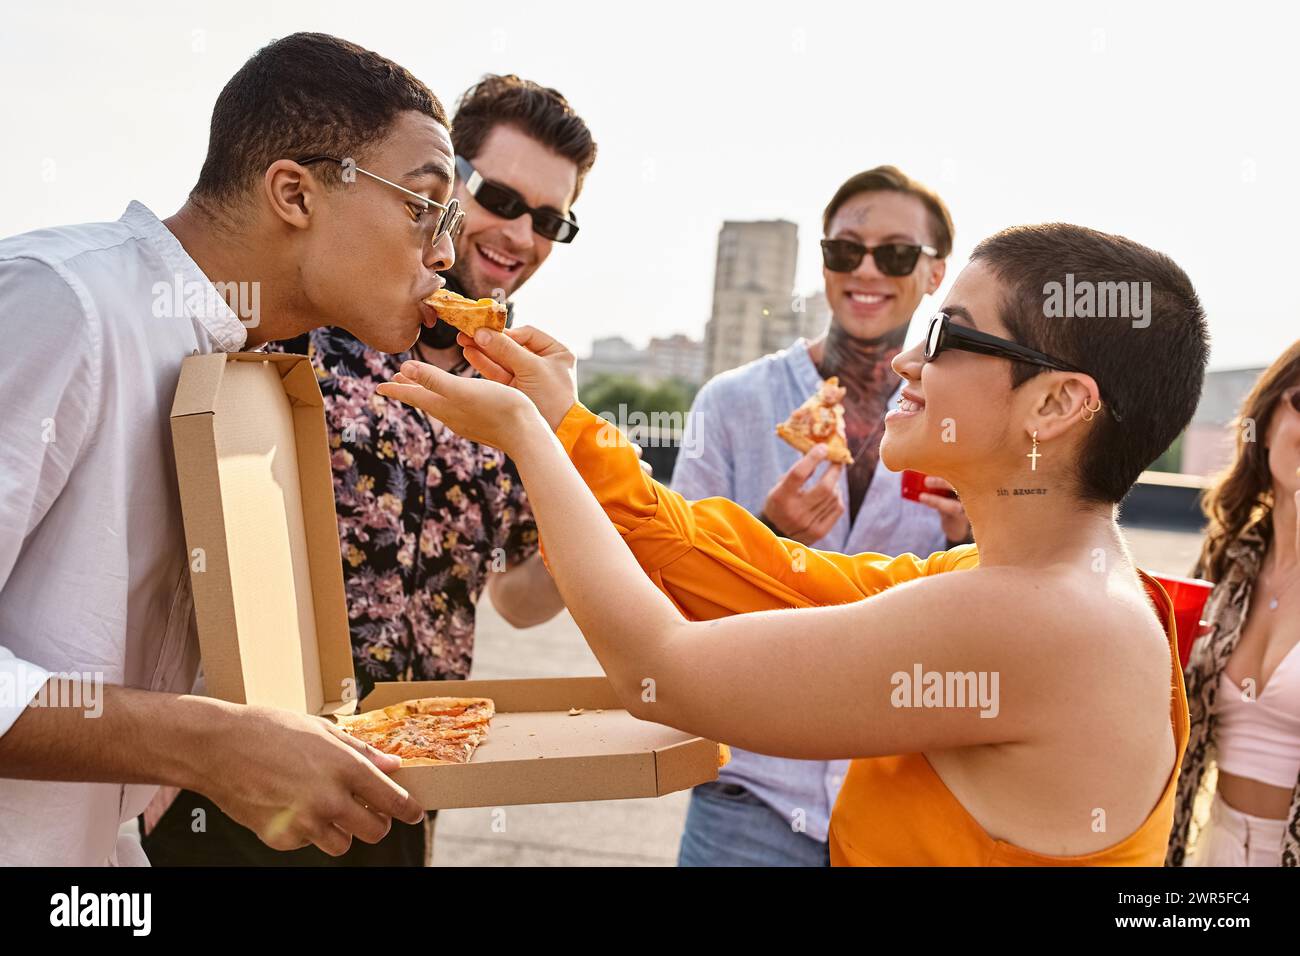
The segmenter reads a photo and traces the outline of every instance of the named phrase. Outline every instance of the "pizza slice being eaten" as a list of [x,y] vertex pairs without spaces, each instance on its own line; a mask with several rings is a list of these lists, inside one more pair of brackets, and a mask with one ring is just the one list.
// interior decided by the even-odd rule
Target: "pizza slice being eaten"
[[817,444],[825,444],[829,461],[852,465],[853,461],[847,443],[842,401],[847,391],[838,385],[838,377],[832,376],[823,381],[816,392],[791,413],[787,421],[777,426],[776,434],[801,452],[806,452]]
[[358,715],[337,717],[338,725],[349,734],[384,752],[401,757],[403,766],[457,763],[468,763],[479,744],[487,737],[490,722],[495,712],[494,701],[486,698],[435,697],[410,700]]
[[507,309],[505,305],[491,298],[470,299],[444,288],[422,300],[433,309],[437,318],[471,337],[480,327],[500,332],[506,328]]

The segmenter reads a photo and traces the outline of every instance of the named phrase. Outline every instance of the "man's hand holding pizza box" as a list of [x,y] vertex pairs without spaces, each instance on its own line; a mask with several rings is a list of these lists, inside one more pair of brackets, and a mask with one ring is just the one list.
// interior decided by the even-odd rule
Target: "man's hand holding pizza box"
[[[118,832],[144,809],[160,784],[198,790],[276,849],[314,845],[331,854],[384,837],[392,819],[419,821],[421,807],[388,776],[401,764],[319,717],[191,696],[198,665],[190,577],[204,557],[186,551],[167,414],[185,357],[257,347],[326,324],[347,329],[374,348],[398,353],[412,346],[427,315],[419,303],[441,285],[437,272],[451,267],[458,212],[451,200],[454,163],[446,113],[428,88],[396,64],[346,41],[318,34],[295,34],[268,45],[234,76],[216,101],[207,158],[189,201],[165,223],[137,202],[117,222],[43,230],[0,241],[0,313],[10,345],[0,375],[0,710],[0,863],[87,865],[143,863],[139,842]],[[295,89],[292,109],[279,95]]]

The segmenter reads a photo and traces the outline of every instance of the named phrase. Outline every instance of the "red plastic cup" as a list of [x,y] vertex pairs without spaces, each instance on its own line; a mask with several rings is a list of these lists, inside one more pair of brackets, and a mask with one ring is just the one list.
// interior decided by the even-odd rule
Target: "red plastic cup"
[[1211,582],[1198,579],[1158,576],[1153,576],[1169,594],[1173,604],[1179,657],[1182,667],[1186,666],[1192,645],[1200,634],[1203,623],[1201,617],[1206,603],[1214,587]]
[[956,498],[956,494],[952,491],[926,488],[925,483],[927,475],[918,471],[904,470],[901,475],[901,497],[919,502],[921,493],[936,494],[951,498]]

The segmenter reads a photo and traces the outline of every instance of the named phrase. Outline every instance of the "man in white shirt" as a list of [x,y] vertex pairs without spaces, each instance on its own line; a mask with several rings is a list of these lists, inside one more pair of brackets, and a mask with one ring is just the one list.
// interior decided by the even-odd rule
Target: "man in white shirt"
[[225,86],[214,108],[208,154],[197,184],[181,211],[164,222],[137,202],[116,222],[42,230],[0,241],[0,321],[8,346],[0,371],[0,740],[0,864],[121,864],[146,862],[136,842],[118,839],[119,825],[141,813],[160,783],[200,791],[276,849],[314,845],[337,856],[356,838],[375,844],[395,819],[415,824],[423,816],[417,804],[388,777],[399,761],[346,738],[320,718],[190,696],[199,660],[168,416],[182,360],[192,353],[249,349],[323,325],[342,327],[376,350],[408,350],[433,314],[417,303],[442,283],[435,273],[451,267],[458,213],[451,199],[454,164],[445,111],[430,91],[400,66],[352,44],[320,34],[295,34],[261,49]]

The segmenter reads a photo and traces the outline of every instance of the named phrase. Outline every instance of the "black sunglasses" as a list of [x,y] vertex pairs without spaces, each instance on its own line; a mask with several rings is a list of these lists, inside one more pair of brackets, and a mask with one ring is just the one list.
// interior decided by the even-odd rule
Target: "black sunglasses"
[[823,239],[821,243],[824,265],[830,271],[844,273],[851,272],[858,268],[867,254],[871,254],[875,264],[881,273],[894,277],[903,277],[912,274],[922,252],[932,257],[937,256],[937,250],[930,246],[900,242],[880,244],[872,247],[847,239]]
[[[949,314],[940,312],[931,319],[926,336],[924,348],[924,361],[931,362],[946,349],[951,349],[1004,358],[1058,371],[1073,372],[1094,376],[1085,370],[1010,340],[1004,339],[952,322]],[[1106,400],[1106,406],[1117,423],[1123,420],[1113,402]]]
[[533,231],[545,238],[562,243],[570,243],[579,231],[575,215],[571,211],[569,219],[549,209],[534,208],[528,205],[518,193],[506,186],[483,178],[467,159],[458,156],[456,160],[457,175],[461,178],[469,195],[489,212],[504,219],[513,220],[526,213],[531,216]]

